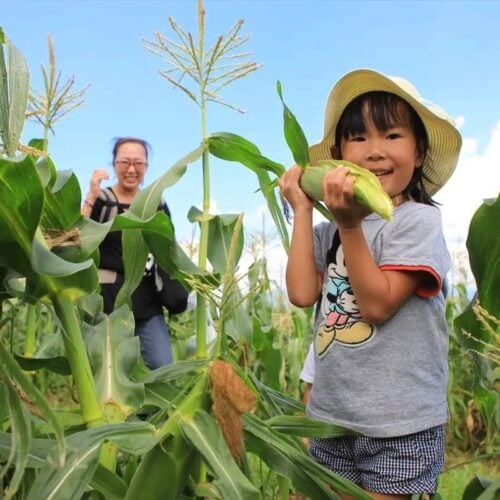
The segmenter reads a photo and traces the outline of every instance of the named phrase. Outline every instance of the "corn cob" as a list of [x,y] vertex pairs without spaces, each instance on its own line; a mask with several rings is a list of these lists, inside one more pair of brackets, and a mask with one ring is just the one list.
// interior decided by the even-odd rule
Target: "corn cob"
[[392,218],[393,208],[392,201],[382,187],[377,177],[370,171],[352,163],[342,160],[323,160],[316,166],[307,166],[301,178],[300,184],[305,193],[314,200],[323,200],[323,189],[322,184],[324,175],[330,170],[337,167],[342,166],[348,167],[351,175],[355,177],[354,190],[354,195],[357,202],[369,208],[385,219],[389,220]]

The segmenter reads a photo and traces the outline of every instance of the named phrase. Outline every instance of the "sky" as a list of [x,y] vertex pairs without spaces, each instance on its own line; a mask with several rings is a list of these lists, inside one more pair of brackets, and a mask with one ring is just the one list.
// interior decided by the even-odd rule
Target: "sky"
[[[239,134],[256,144],[264,155],[288,167],[293,161],[282,132],[282,107],[276,92],[276,80],[281,81],[286,102],[297,117],[311,145],[322,138],[324,108],[329,91],[338,78],[352,69],[367,68],[406,78],[414,84],[426,99],[438,104],[457,120],[464,142],[457,170],[447,185],[435,197],[441,204],[446,238],[451,251],[463,258],[469,221],[484,198],[496,197],[500,189],[500,36],[500,1],[420,1],[248,0],[205,0],[205,43],[207,47],[242,18],[244,22],[242,33],[250,38],[241,50],[250,52],[249,59],[263,65],[259,70],[221,90],[222,99],[246,111],[242,114],[216,104],[208,105],[207,122],[209,133],[224,131]],[[160,76],[159,71],[169,68],[159,57],[146,50],[146,40],[153,41],[157,31],[177,41],[168,21],[169,16],[185,31],[199,38],[196,0],[147,1],[0,0],[0,24],[11,41],[23,52],[29,64],[32,86],[40,91],[43,84],[40,65],[48,66],[47,37],[51,35],[62,82],[74,75],[76,91],[90,84],[85,97],[85,105],[57,122],[49,139],[49,151],[58,169],[75,171],[84,197],[94,168],[108,168],[112,183],[111,150],[113,137],[134,136],[146,139],[154,148],[144,185],[154,181],[174,163],[199,145],[202,137],[200,111],[196,104]],[[248,234],[273,229],[255,175],[243,166],[211,159],[211,187],[212,213],[245,213],[245,229]],[[188,209],[202,204],[201,162],[189,166],[186,175],[164,193],[170,206],[179,241],[190,240],[194,231],[187,219]],[[265,252],[279,280],[285,259],[277,241]],[[43,134],[40,126],[28,121],[23,132],[23,143]]]

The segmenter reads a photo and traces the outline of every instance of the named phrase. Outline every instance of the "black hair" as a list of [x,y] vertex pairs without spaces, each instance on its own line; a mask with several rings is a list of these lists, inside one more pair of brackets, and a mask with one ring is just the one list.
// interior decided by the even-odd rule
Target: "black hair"
[[113,163],[115,162],[119,147],[124,144],[129,143],[135,143],[140,145],[144,148],[147,160],[149,158],[149,154],[152,150],[151,145],[146,141],[142,139],[133,137],[121,137],[113,139],[112,155]]
[[[348,104],[340,117],[335,133],[335,142],[331,149],[332,156],[337,159],[341,159],[340,143],[342,139],[347,139],[352,135],[366,132],[365,118],[366,120],[366,109],[370,118],[379,131],[385,131],[396,125],[406,124],[415,136],[418,152],[424,159],[429,149],[428,137],[423,123],[416,111],[405,100],[394,94],[382,91],[374,91],[360,95]],[[411,179],[403,194],[419,202],[430,205],[436,205],[436,203],[426,191],[423,180],[430,182],[423,172],[423,168],[415,168]]]

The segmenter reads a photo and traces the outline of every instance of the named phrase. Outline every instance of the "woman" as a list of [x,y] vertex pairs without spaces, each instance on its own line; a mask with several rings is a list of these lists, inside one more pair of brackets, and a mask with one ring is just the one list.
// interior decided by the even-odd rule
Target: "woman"
[[[101,181],[109,179],[108,173],[102,169],[95,170],[90,181],[90,189],[83,203],[81,214],[102,223],[127,210],[140,189],[148,164],[149,143],[141,139],[130,137],[116,138],[112,152],[116,183],[109,188],[101,189]],[[135,324],[135,333],[139,336],[142,358],[151,370],[172,362],[172,356],[168,327],[165,321],[161,302],[156,291],[154,271],[154,261],[151,257],[147,263],[143,278],[131,298]],[[122,252],[121,231],[113,231],[108,234],[99,247],[100,256],[99,280],[104,301],[104,313],[112,313],[116,297],[124,281],[124,266]],[[168,206],[164,203],[158,208],[170,215]],[[187,299],[187,291],[181,299],[184,303]]]

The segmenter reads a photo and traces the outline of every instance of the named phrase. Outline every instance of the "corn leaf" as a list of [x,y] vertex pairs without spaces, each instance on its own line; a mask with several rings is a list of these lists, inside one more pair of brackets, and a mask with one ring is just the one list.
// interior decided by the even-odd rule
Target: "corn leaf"
[[118,444],[122,450],[135,454],[142,454],[151,449],[158,441],[154,434],[154,427],[145,422],[129,422],[118,424],[111,424],[75,433],[66,439],[68,451],[65,463],[61,465],[54,459],[53,450],[50,451],[44,466],[40,471],[35,480],[26,500],[66,500],[70,498],[80,498],[94,476],[97,470],[101,446],[106,439]]
[[194,456],[193,450],[185,441],[180,434],[168,436],[161,444],[156,446],[143,457],[136,471],[128,488],[125,500],[147,499],[152,500],[178,500],[187,482],[193,462]]
[[[477,285],[477,295],[468,306],[464,312],[455,319],[454,326],[458,338],[462,345],[473,353],[483,353],[488,345],[493,346],[496,342],[495,337],[499,332],[498,324],[491,323],[489,332],[472,308],[478,300],[483,309],[494,318],[500,318],[500,268],[498,264],[500,257],[500,240],[495,232],[490,229],[496,226],[500,217],[500,196],[495,200],[484,202],[475,213],[471,221],[466,243],[468,250],[471,269]],[[493,418],[498,407],[499,395],[488,387],[488,368],[478,354],[476,354],[476,366],[473,389],[474,397],[480,408],[482,413],[490,422]],[[463,333],[468,332],[472,337]]]
[[370,500],[369,496],[353,483],[332,472],[313,460],[291,439],[278,433],[253,414],[244,414],[245,443],[248,450],[259,455],[261,459],[265,461],[270,468],[285,477],[289,478],[296,489],[310,498],[329,498],[336,499],[340,498],[334,491],[342,492],[361,500]]
[[[289,244],[289,237],[286,223],[284,219],[281,206],[276,197],[275,190],[277,186],[277,179],[285,172],[285,167],[261,155],[260,151],[256,145],[240,136],[231,133],[219,132],[210,136],[208,140],[209,149],[210,153],[219,158],[229,161],[238,162],[250,169],[257,175],[260,188],[263,194],[281,240],[286,251],[288,252]],[[275,174],[276,178],[271,179],[270,173]]]
[[[500,279],[500,268],[498,264],[500,257],[500,240],[496,232],[491,230],[500,220],[500,196],[492,202],[484,202],[475,213],[470,224],[466,243],[468,251],[471,269],[476,282],[478,293],[477,297],[482,307],[495,317],[500,318]],[[487,342],[488,336],[482,325],[471,310],[455,319],[455,328],[463,329],[471,333],[477,338]],[[480,345],[465,342],[469,348],[481,349]]]
[[214,482],[222,498],[247,500],[258,499],[262,498],[260,493],[243,474],[232,457],[219,427],[213,418],[206,412],[198,409],[192,419],[181,419],[180,425],[183,435],[196,450],[200,453],[210,472],[215,477]]
[[[196,161],[200,158],[203,152],[203,145],[200,146],[178,161],[158,179],[138,194],[133,201],[128,212],[133,215],[139,220],[147,220],[153,217],[158,209],[163,191],[180,180],[186,171],[187,165]],[[137,287],[142,278],[149,250],[141,230],[129,230],[124,232],[122,237],[123,249],[123,256],[125,271],[125,281],[121,288],[115,303],[116,308],[130,302],[130,296]],[[154,255],[168,255],[168,249],[160,246],[163,240],[158,241],[151,237],[148,242],[152,243],[157,242],[157,246],[151,249]],[[180,255],[180,250],[176,250],[176,255]],[[171,269],[176,268],[172,265]]]
[[296,164],[304,168],[309,165],[309,148],[306,136],[303,131],[296,118],[284,102],[281,83],[278,80],[277,85],[277,92],[283,105],[284,133],[285,139],[291,151]]
[[153,371],[148,372],[144,377],[139,378],[142,382],[146,384],[162,382],[174,381],[178,379],[182,376],[196,371],[200,368],[207,366],[208,362],[207,360],[194,360],[190,361],[181,361],[161,367]]
[[303,437],[337,437],[349,435],[357,435],[359,434],[348,429],[331,423],[318,421],[305,416],[299,416],[281,415],[270,418],[265,423],[275,430],[286,434]]
[[44,207],[45,192],[32,157],[26,156],[18,160],[0,158],[0,226],[0,244],[2,248],[0,255],[0,267],[7,267],[27,278],[26,290],[33,301],[46,295],[52,296],[64,288],[72,298],[94,291],[97,287],[97,272],[92,260],[86,257],[90,251],[77,253],[73,256],[74,262],[63,259],[56,252],[50,251],[42,235],[39,225]]
[[130,380],[130,374],[139,358],[140,351],[138,337],[134,335],[134,326],[133,315],[127,307],[123,306],[109,315],[104,315],[103,321],[84,330],[88,355],[94,378],[99,399],[104,408],[108,407],[118,413],[115,417],[122,421],[142,405],[144,398],[144,384]]
[[14,358],[23,370],[28,371],[34,371],[42,369],[45,369],[51,372],[63,375],[71,375],[71,370],[67,358],[62,356],[58,356],[50,358],[34,357],[24,357],[19,355],[15,355]]
[[[8,156],[14,156],[18,146],[25,120],[29,91],[29,71],[27,63],[22,53],[12,44],[8,38],[3,35],[4,41],[0,46],[0,132],[4,149]],[[3,45],[5,45],[8,56],[8,65],[6,62],[3,50]]]
[[493,500],[497,499],[500,492],[500,479],[490,480],[476,475],[468,484],[465,489],[461,500]]
[[[238,219],[239,214],[223,214],[212,217],[209,221],[209,234],[208,239],[210,243],[207,256],[215,272],[222,274],[226,271],[230,246]],[[232,259],[232,265],[233,271],[236,267],[242,254],[244,242],[243,232],[238,233],[237,249]],[[188,218],[191,222],[201,219],[203,213],[193,206],[189,211]]]
[[[105,495],[106,499],[111,500],[119,500],[124,498],[127,488],[127,484],[118,476],[102,466],[98,465],[90,482],[90,485]],[[41,469],[46,466],[48,454],[54,447],[55,441],[50,439],[31,438],[26,467],[32,469]],[[0,461],[7,461],[11,448],[11,441],[12,435],[9,433],[0,433]]]
[[293,413],[305,413],[305,407],[303,403],[267,386],[250,373],[250,377],[254,385],[255,385],[262,397],[262,402],[267,410],[269,415],[277,415]]
[[66,448],[64,438],[64,432],[55,415],[49,406],[44,396],[32,382],[24,373],[8,351],[5,348],[0,342],[0,374],[5,382],[12,381],[22,390],[33,406],[50,424],[57,440],[57,449],[59,456],[56,461],[61,464],[64,460]]
[[5,385],[6,405],[9,409],[11,429],[11,437],[10,452],[6,464],[3,464],[3,469],[0,473],[0,484],[4,476],[9,470],[12,464],[15,468],[14,472],[10,478],[9,485],[3,497],[6,500],[13,498],[21,483],[28,460],[29,444],[31,436],[30,426],[28,416],[22,405],[21,398],[12,382],[9,379],[4,371],[0,368],[4,375],[0,377]]

